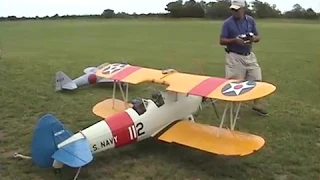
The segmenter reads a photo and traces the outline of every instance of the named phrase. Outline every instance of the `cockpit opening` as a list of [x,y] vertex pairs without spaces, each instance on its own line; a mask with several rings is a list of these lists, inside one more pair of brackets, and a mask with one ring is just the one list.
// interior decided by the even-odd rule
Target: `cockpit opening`
[[132,103],[133,107],[131,108],[133,109],[140,115],[144,114],[146,111],[146,106],[143,100],[144,99],[140,99],[141,98],[137,99],[133,99],[131,103]]
[[[148,101],[142,98],[136,98],[132,100],[131,101],[132,105],[133,105],[132,109],[133,109],[140,115],[144,114],[147,110],[148,105]],[[165,103],[163,98],[160,92],[156,92],[158,93],[152,94],[151,99],[156,105],[157,107],[161,107]]]
[[156,92],[158,93],[152,94],[152,98],[151,98],[153,102],[158,106],[156,107],[162,107],[160,106],[164,105],[164,100],[160,92]]

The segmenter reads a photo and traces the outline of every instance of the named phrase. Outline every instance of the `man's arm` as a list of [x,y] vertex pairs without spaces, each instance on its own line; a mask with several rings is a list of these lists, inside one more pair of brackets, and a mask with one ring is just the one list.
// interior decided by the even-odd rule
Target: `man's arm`
[[236,43],[236,38],[226,38],[220,37],[220,45],[225,45],[232,44]]
[[222,28],[220,36],[220,45],[226,45],[230,44],[235,43],[235,38],[228,38],[229,36],[228,25],[225,21],[222,26]]

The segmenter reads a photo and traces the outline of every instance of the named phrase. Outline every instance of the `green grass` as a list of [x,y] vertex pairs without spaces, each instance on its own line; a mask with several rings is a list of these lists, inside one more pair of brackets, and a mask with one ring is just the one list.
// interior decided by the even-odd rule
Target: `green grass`
[[[0,62],[0,154],[0,170],[1,180],[56,179],[51,169],[40,169],[27,160],[19,160],[11,157],[15,151],[29,155],[33,128],[39,117],[46,113],[52,113],[74,132],[86,127],[100,119],[91,112],[93,106],[104,99],[111,96],[111,87],[104,85],[84,87],[70,93],[54,93],[53,82],[55,71],[62,70],[72,77],[81,75],[85,67],[102,63],[123,60],[133,64],[158,68],[172,67],[182,71],[218,76],[224,76],[224,50],[218,43],[221,21],[169,21],[85,20],[37,21],[1,22],[0,41],[3,53]],[[148,179],[177,179],[262,180],[318,180],[320,172],[320,88],[319,84],[320,50],[320,25],[285,21],[268,21],[256,21],[262,36],[261,42],[255,45],[254,50],[262,67],[264,80],[277,86],[276,92],[264,99],[270,113],[269,118],[262,118],[251,112],[249,107],[242,108],[241,119],[237,124],[239,130],[256,134],[265,138],[266,144],[260,151],[245,157],[228,157],[218,156],[175,145],[166,144],[153,139],[118,149],[111,150],[97,155],[92,163],[81,170],[80,179],[133,179],[137,180]],[[215,119],[211,108],[206,108],[197,118],[197,122],[218,125],[219,121]],[[131,86],[130,96],[145,96],[145,88],[151,84]],[[73,169],[63,170],[65,179],[71,179],[77,171]],[[224,104],[219,103],[220,114]]]

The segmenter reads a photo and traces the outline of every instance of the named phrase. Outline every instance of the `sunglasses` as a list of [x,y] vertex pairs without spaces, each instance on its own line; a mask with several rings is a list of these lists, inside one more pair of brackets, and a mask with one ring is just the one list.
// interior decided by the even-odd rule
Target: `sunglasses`
[[231,11],[233,11],[238,12],[239,10],[240,9],[236,9],[232,8]]

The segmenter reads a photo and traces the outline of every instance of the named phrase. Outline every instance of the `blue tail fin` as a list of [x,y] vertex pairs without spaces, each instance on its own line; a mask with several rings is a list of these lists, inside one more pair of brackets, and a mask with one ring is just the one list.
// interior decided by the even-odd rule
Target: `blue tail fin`
[[85,165],[91,162],[93,158],[87,139],[84,137],[69,143],[59,148],[58,149],[58,144],[64,141],[73,135],[60,121],[50,114],[47,114],[40,118],[40,119],[33,134],[32,144],[31,151],[32,161],[40,167],[52,167],[54,160],[56,160],[71,167],[80,167]]
[[36,126],[35,130],[33,134],[31,149],[31,154],[33,162],[40,167],[52,167],[53,161],[52,155],[58,150],[57,145],[68,138],[73,135],[60,121],[50,114],[45,114],[47,115],[42,116],[38,122]]

